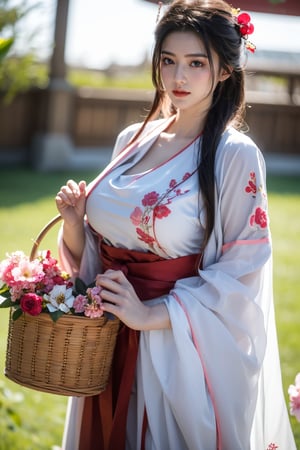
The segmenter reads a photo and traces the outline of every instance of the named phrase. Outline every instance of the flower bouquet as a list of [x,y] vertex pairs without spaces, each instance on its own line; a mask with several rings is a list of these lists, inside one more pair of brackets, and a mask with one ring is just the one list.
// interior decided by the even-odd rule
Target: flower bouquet
[[23,252],[17,251],[9,255],[0,264],[0,308],[10,308],[10,314],[6,358],[5,375],[12,380],[24,386],[38,390],[61,395],[81,396],[96,395],[105,389],[108,381],[116,339],[120,323],[118,319],[106,316],[101,309],[101,288],[97,284],[97,277],[92,285],[87,286],[82,280],[77,279],[73,282],[70,275],[61,270],[56,259],[52,257],[51,252],[47,250],[38,254],[35,258],[28,257]]
[[103,312],[101,308],[100,286],[97,283],[97,278],[92,285],[86,286],[84,282],[77,277],[73,286],[70,275],[61,270],[56,259],[51,256],[51,252],[48,250],[32,260],[21,251],[17,251],[11,254],[7,255],[7,259],[0,262],[0,296],[4,297],[0,304],[0,308],[13,307],[12,319],[17,320],[24,312],[34,317],[46,311],[55,323],[62,315],[67,314],[84,315],[91,318],[97,318],[102,316]]

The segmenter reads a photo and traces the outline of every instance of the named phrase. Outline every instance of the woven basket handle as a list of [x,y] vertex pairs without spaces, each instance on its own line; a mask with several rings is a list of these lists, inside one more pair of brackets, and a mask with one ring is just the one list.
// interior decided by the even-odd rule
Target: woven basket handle
[[51,228],[57,224],[58,222],[62,220],[62,217],[59,213],[58,215],[52,218],[44,227],[40,232],[36,238],[33,245],[30,255],[30,260],[32,261],[36,257],[39,246],[41,242]]

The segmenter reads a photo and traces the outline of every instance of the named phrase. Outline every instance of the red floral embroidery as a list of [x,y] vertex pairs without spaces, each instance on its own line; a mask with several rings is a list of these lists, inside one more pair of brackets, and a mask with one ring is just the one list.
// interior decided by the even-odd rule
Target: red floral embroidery
[[131,212],[130,218],[132,223],[136,226],[138,226],[142,219],[143,212],[142,211],[140,207],[136,207],[132,213]]
[[154,216],[159,219],[161,219],[168,216],[171,212],[169,208],[165,205],[157,205],[154,209]]
[[142,201],[143,206],[152,206],[156,204],[159,197],[159,195],[157,192],[153,191],[145,195]]
[[153,238],[148,234],[144,232],[144,231],[139,228],[136,228],[136,231],[139,236],[140,239],[144,242],[148,244],[152,244],[154,242],[154,238]]
[[[248,183],[244,190],[247,194],[251,194],[254,199],[260,194],[262,201],[261,205],[266,205],[266,195],[261,184],[257,187],[256,175],[254,171],[249,173],[249,178]],[[266,210],[263,206],[256,208],[250,217],[250,227],[258,227],[262,229],[267,228],[268,224],[268,218]]]
[[278,446],[274,443],[270,443],[267,448],[266,450],[275,450],[279,448],[279,446]]
[[266,228],[268,224],[268,219],[266,211],[259,207],[257,207],[254,213],[254,214],[251,215],[250,220],[250,225],[253,226],[257,225],[261,228]]
[[258,187],[257,185],[256,176],[255,172],[250,172],[249,177],[248,183],[246,187],[245,188],[245,192],[252,195],[255,199],[257,193],[260,193],[265,199],[266,195],[264,191],[261,183]]
[[245,188],[245,190],[247,193],[251,193],[255,195],[257,192],[256,181],[256,177],[255,172],[250,172],[250,178],[248,182],[248,184]]
[[130,216],[130,220],[136,228],[137,237],[151,247],[152,247],[155,242],[155,238],[150,234],[153,234],[153,223],[155,219],[162,219],[170,215],[171,211],[167,205],[171,204],[173,199],[186,193],[190,190],[183,190],[177,187],[189,178],[192,174],[186,172],[180,181],[173,179],[170,180],[168,188],[161,196],[158,192],[154,191],[145,194],[141,202],[144,208],[136,206]]
[[188,180],[186,179],[190,178],[191,174],[189,172],[185,173],[185,175],[183,177],[183,181]]

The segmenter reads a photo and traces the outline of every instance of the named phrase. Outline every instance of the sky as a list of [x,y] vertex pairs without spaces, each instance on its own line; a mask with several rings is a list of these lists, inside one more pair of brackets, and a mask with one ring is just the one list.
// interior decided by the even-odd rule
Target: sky
[[[67,64],[100,69],[104,69],[112,63],[131,65],[139,64],[144,58],[146,54],[151,54],[153,43],[153,37],[158,7],[153,4],[140,0],[70,0],[66,49],[66,60]],[[262,50],[274,50],[300,52],[300,17],[279,16],[272,14],[250,13],[255,27],[254,33],[250,39],[257,47],[257,51]],[[54,23],[56,0],[40,0],[41,7],[29,15],[23,25],[19,47],[26,48],[29,34],[35,31],[35,36],[31,41],[41,58],[47,58],[51,53],[51,43],[53,39]],[[35,4],[38,0],[27,0],[28,5]],[[11,0],[12,3],[20,3],[21,0]]]

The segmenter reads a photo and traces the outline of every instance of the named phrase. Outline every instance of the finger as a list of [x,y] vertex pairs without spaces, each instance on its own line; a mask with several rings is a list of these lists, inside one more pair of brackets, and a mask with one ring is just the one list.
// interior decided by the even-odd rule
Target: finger
[[105,302],[100,305],[100,309],[105,312],[107,312],[113,314],[115,316],[119,317],[120,309],[114,304]]
[[133,288],[129,281],[126,279],[123,273],[119,273],[121,274],[109,274],[109,276],[103,277],[102,278],[98,284],[103,288],[101,289],[105,289],[117,294],[123,298],[130,298],[132,295]]
[[101,298],[103,304],[112,304],[118,306],[120,306],[122,303],[122,298],[119,294],[109,290],[103,289],[100,294]]
[[81,186],[72,180],[69,180],[66,185],[62,186],[58,194],[59,195],[60,195],[62,199],[66,201],[74,207],[77,201],[77,200],[84,199],[85,197],[85,182],[81,182]]
[[101,297],[104,297],[106,291],[116,294],[123,297],[127,295],[128,287],[125,286],[119,282],[111,279],[107,277],[103,277],[100,283],[99,283],[102,289],[101,292]]
[[96,284],[102,287],[103,288],[108,288],[113,287],[115,283],[117,287],[118,286],[127,286],[128,282],[125,276],[122,271],[118,270],[107,269],[104,274],[101,274],[97,275]]
[[69,191],[77,198],[79,197],[81,192],[80,191],[79,184],[74,181],[74,180],[71,179],[67,181],[66,186],[68,190]]
[[83,180],[81,180],[78,185],[80,193],[80,194],[84,194],[85,197],[86,191],[86,182]]
[[56,198],[61,203],[66,203],[66,204],[71,206],[75,206],[76,202],[75,200],[76,200],[74,195],[70,189],[66,186],[62,186],[60,191],[57,193]]
[[108,269],[100,276],[105,277],[106,277],[112,280],[114,280],[120,283],[126,281],[127,281],[127,279],[123,271],[121,270]]
[[66,202],[58,193],[55,198],[56,203],[60,208],[67,207],[70,205],[67,203]]

